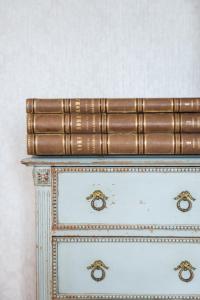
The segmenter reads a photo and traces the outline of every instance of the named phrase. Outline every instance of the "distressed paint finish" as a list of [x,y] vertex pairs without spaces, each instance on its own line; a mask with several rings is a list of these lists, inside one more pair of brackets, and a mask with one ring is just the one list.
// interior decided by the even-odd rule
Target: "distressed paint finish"
[[50,185],[51,179],[51,175],[50,168],[41,168],[35,167],[33,170],[33,175],[35,187],[36,197],[36,240],[37,270],[37,277],[36,281],[37,283],[37,300],[51,300],[51,275],[52,271],[51,266],[52,255],[51,244],[51,189]]
[[[137,237],[54,237],[53,240],[53,266],[55,267],[53,273],[53,281],[54,285],[53,294],[56,297],[64,296],[69,298],[73,296],[74,290],[79,295],[101,294],[110,295],[119,294],[123,295],[127,294],[131,295],[138,294],[160,295],[175,294],[179,295],[184,294],[189,296],[190,293],[196,295],[200,294],[200,259],[199,254],[200,238],[185,238]],[[174,268],[185,258],[195,266],[194,276],[194,280],[187,284],[183,284]],[[100,283],[96,284],[91,277],[89,272],[86,267],[97,259],[103,261],[107,267],[105,279]],[[70,278],[66,280],[68,273],[68,268],[72,271]]]
[[51,185],[51,175],[50,177],[51,169],[49,168],[35,168],[33,169],[33,173],[34,185],[37,186],[47,186]]
[[122,157],[114,156],[116,157],[110,156],[103,157],[99,156],[95,157],[96,156],[90,157],[55,157],[52,158],[48,157],[38,157],[26,158],[21,161],[23,164],[31,166],[69,166],[67,167],[74,166],[78,167],[85,166],[96,166],[100,167],[105,166],[118,166],[122,167],[129,166],[146,166],[150,167],[161,166],[167,166],[167,167],[171,166],[182,167],[186,166],[190,167],[195,166],[200,166],[200,155],[193,156],[189,155],[179,156],[155,156],[151,155],[151,156],[146,155],[144,156],[120,156]]
[[[127,291],[118,289],[117,293],[109,292],[109,286],[104,290],[99,291],[89,285],[85,287],[84,293],[80,294],[81,286],[81,276],[76,275],[74,279],[76,283],[68,294],[68,275],[72,283],[74,271],[66,265],[65,261],[75,259],[73,251],[69,252],[70,257],[66,256],[69,244],[74,244],[74,250],[81,254],[75,258],[90,260],[89,253],[93,254],[90,249],[93,240],[98,254],[104,253],[100,249],[101,243],[110,242],[109,253],[105,252],[111,264],[113,259],[112,250],[116,252],[114,239],[121,244],[125,255],[129,255],[127,244],[143,243],[147,252],[149,244],[151,249],[155,243],[158,258],[161,249],[168,249],[172,243],[177,251],[176,255],[179,259],[178,249],[191,248],[189,258],[191,262],[195,261],[195,280],[199,280],[200,262],[195,248],[199,252],[199,233],[200,223],[195,217],[188,223],[184,223],[184,219],[178,224],[164,224],[146,223],[137,224],[133,222],[128,224],[119,224],[120,216],[115,224],[109,223],[107,218],[103,223],[92,222],[87,215],[83,225],[83,220],[79,223],[70,223],[69,216],[65,219],[65,224],[57,223],[58,210],[57,195],[71,185],[73,190],[78,190],[79,174],[86,185],[91,184],[94,177],[100,173],[111,180],[115,174],[121,179],[121,175],[133,173],[137,176],[148,173],[153,178],[158,174],[166,174],[166,186],[170,189],[168,177],[184,173],[185,180],[184,185],[192,178],[193,182],[192,189],[196,191],[193,195],[196,199],[192,209],[199,207],[198,186],[197,182],[200,177],[200,159],[196,157],[147,157],[85,158],[34,158],[22,160],[24,164],[33,166],[33,175],[36,193],[37,252],[37,300],[76,299],[175,299],[200,300],[200,294],[197,289],[191,288],[187,291],[187,283],[183,283],[184,289],[177,288],[175,283],[174,290],[163,290],[161,295],[159,289],[155,288],[155,293],[148,294],[148,290],[144,288],[144,294],[133,290],[127,289]],[[178,281],[178,274],[172,269],[170,274],[174,274],[174,278]],[[67,211],[74,213],[68,200]],[[60,174],[64,176],[64,180],[58,184]],[[72,197],[72,192],[69,193],[65,197]],[[116,187],[122,179],[114,183]],[[79,214],[83,215],[83,210],[79,209]],[[83,276],[89,273],[86,268]],[[94,260],[85,262],[86,266]],[[91,208],[84,197],[87,207]],[[121,256],[119,252],[120,259],[119,266],[120,271]],[[184,258],[180,256],[179,264]],[[120,192],[116,188],[115,195]],[[193,217],[193,211],[188,213]],[[176,201],[172,200],[175,208]],[[166,248],[162,246],[164,240]],[[58,278],[57,274],[63,275]],[[159,189],[159,178],[158,180],[158,191]],[[96,260],[102,257],[95,257]],[[181,181],[181,176],[177,181]],[[58,244],[63,246],[58,248]]]
[[[198,199],[200,199],[200,193],[198,188],[200,168],[196,167],[191,168],[187,167],[182,168],[166,167],[88,167],[64,167],[52,167],[52,180],[53,222],[54,229],[92,229],[96,230],[109,229],[128,229],[137,230],[141,229],[160,230],[200,230],[199,221],[200,207],[200,203],[197,199],[193,208],[189,213],[181,213],[177,208],[175,198],[181,191],[188,189]],[[94,191],[99,189],[105,193],[107,197],[106,206],[104,210],[100,211],[94,211],[86,197]],[[79,185],[78,189],[75,188],[77,181]],[[80,209],[81,214],[78,213]]]

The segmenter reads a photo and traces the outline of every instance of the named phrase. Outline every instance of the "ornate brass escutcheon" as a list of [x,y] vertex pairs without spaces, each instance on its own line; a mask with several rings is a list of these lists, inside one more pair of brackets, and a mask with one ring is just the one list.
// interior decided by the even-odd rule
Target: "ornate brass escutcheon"
[[[179,276],[180,280],[184,281],[185,282],[190,282],[194,277],[194,272],[193,272],[196,268],[193,267],[190,263],[191,262],[189,262],[185,260],[186,261],[182,261],[176,268],[174,268],[175,271],[179,270]],[[189,277],[185,277],[184,274],[185,272],[189,272]]]
[[[177,200],[177,207],[180,211],[185,212],[189,211],[190,209],[191,211],[192,205],[192,201],[195,201],[195,198],[193,198],[189,191],[184,191],[182,192],[173,199]],[[182,205],[185,201],[187,203],[187,207],[183,207]]]
[[[95,210],[100,211],[104,209],[105,207],[106,209],[106,200],[109,198],[100,190],[95,190],[95,191],[85,199],[90,200],[92,200],[91,203],[92,208]],[[97,205],[100,201],[101,203],[101,205]]]
[[[87,268],[89,271],[91,268],[91,275],[92,279],[98,282],[103,280],[104,279],[106,274],[104,269],[109,269],[101,260],[97,260],[89,266]],[[95,275],[96,271],[100,271],[101,272],[100,276]]]

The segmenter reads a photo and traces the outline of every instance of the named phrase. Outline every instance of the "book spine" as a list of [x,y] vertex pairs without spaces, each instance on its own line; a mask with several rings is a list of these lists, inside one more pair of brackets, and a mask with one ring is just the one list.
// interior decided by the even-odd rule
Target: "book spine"
[[154,154],[160,155],[164,154],[168,155],[177,154],[183,155],[192,154],[200,154],[200,134],[184,134],[162,133],[155,133],[151,134],[126,134],[122,135],[118,134],[47,134],[32,134],[27,136],[27,146],[28,154],[35,155],[138,155],[148,154],[150,155]]
[[156,132],[187,133],[200,133],[200,113],[157,113],[159,114],[150,113],[148,114],[27,114],[27,129],[28,133],[101,133],[152,133]]
[[27,99],[26,105],[26,109],[27,113],[77,113],[82,114],[89,113],[87,114],[104,113],[121,113],[164,112],[200,112],[200,98],[134,98],[130,98],[118,99],[120,98],[100,99],[96,98],[92,99],[83,98],[81,99]]

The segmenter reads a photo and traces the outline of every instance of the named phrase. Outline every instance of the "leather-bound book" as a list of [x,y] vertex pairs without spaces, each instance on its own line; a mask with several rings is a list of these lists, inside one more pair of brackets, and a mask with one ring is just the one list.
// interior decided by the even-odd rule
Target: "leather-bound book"
[[151,134],[77,134],[30,134],[27,138],[27,146],[28,154],[35,155],[132,155],[155,154],[159,155],[164,154],[168,155],[175,154],[200,154],[200,134],[184,134],[162,133],[153,133]]
[[28,133],[146,133],[163,132],[180,133],[178,132],[187,133],[200,133],[200,113],[147,113],[145,114],[27,114],[27,129]]
[[125,98],[121,99],[117,98],[95,98],[97,99],[90,98],[78,99],[27,99],[26,105],[26,109],[27,113],[91,113],[127,113],[150,112],[200,112],[200,98]]

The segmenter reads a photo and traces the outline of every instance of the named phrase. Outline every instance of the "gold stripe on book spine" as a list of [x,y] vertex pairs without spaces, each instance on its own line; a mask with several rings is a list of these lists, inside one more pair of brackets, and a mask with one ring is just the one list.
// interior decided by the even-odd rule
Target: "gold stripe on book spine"
[[171,108],[171,112],[174,112],[175,110],[175,99],[171,98],[173,99],[168,99],[171,100],[170,103]]
[[200,104],[200,100],[198,99],[196,99],[196,111],[199,111]]
[[34,134],[36,131],[36,116],[37,115],[33,114],[33,119],[32,128]]
[[147,129],[146,124],[146,116],[143,114],[141,114],[140,117],[140,121],[141,125],[140,128],[139,133],[145,133],[146,131],[146,127]]
[[35,135],[32,135],[32,146],[33,152],[36,156],[37,153],[36,150],[37,143]]
[[65,110],[65,103],[64,99],[61,99],[61,105],[62,111],[64,114]]
[[100,137],[98,140],[98,147],[99,155],[102,155],[102,133]]
[[106,111],[106,99],[102,98],[101,100],[100,98],[100,111],[101,113],[105,113]]
[[172,101],[172,112],[175,112],[176,110],[176,99],[173,98]]
[[95,102],[94,101],[96,100],[92,99],[91,102],[91,111],[94,115],[95,111]]
[[105,155],[109,153],[109,147],[110,145],[109,136],[105,134],[102,134],[101,136],[102,150],[102,154]]
[[34,103],[33,105],[33,99],[27,99],[26,102],[26,109],[27,113],[33,113],[34,112],[33,107]]
[[144,98],[141,98],[140,101],[140,112],[143,113],[144,111]]
[[109,100],[107,99],[105,99],[105,113],[109,113]]
[[34,113],[38,112],[35,110],[37,109],[36,106],[37,106],[36,103],[37,103],[36,99],[33,99],[33,113]]
[[171,134],[172,140],[172,146],[173,146],[172,150],[172,154],[175,154],[176,152],[176,136],[174,133],[172,136]]
[[101,132],[104,133],[108,133],[109,127],[109,115],[105,114],[101,114]]
[[65,146],[65,136],[63,133],[62,138],[62,151],[65,156],[66,152],[64,151],[66,151]]
[[179,124],[180,125],[176,127],[178,128],[177,132],[180,133],[182,132],[182,125],[183,127],[182,118],[182,114],[178,113],[176,114],[177,116],[177,120],[179,121],[177,121]]
[[143,100],[142,98],[142,112],[144,113],[146,110],[146,103],[147,103],[144,98]]
[[64,109],[65,113],[70,113],[70,99],[64,99]]
[[143,112],[143,106],[144,108],[143,103],[143,99],[137,99],[137,112]]
[[69,131],[71,134],[72,130],[72,113],[70,113],[69,116]]
[[137,112],[137,99],[133,99],[133,111],[136,112]]
[[172,129],[173,127],[173,132],[179,132],[180,123],[178,122],[180,122],[179,115],[180,114],[174,113],[172,117],[173,119],[173,125]]
[[62,114],[61,117],[61,123],[62,125],[61,124],[62,129],[62,133],[65,133],[65,114]]
[[194,99],[192,99],[191,102],[192,112],[194,109]]
[[136,104],[136,108],[135,112],[138,113],[138,105],[139,99],[137,97],[135,100]]
[[33,134],[29,134],[27,137],[27,153],[32,155],[33,154],[34,156],[35,152],[35,149],[34,144],[35,146],[34,136]]
[[174,113],[173,112],[172,118],[172,122],[171,126],[172,124],[171,128],[172,132],[176,132],[176,118]]
[[34,115],[29,113],[27,115],[27,132],[29,133],[33,133],[34,131],[33,125],[34,119]]
[[135,119],[136,122],[135,127],[137,133],[139,129],[139,116],[137,113]]
[[176,112],[180,112],[180,100],[177,98],[178,99],[174,99],[174,111]]
[[81,111],[81,104],[80,99],[76,99],[74,100],[75,104],[74,107],[75,105],[75,113],[80,113]]
[[180,132],[178,133],[182,132],[182,128],[183,124],[182,121],[183,123],[182,114],[178,114],[178,112],[176,115],[177,121],[179,125],[178,127],[177,125],[177,132]]
[[[143,154],[144,153],[144,149],[143,146],[144,148],[144,143],[143,134],[139,135],[138,133],[136,136],[136,140],[138,144],[139,148],[138,150],[138,154]],[[146,147],[145,145],[145,149],[146,151]],[[145,142],[146,144],[146,139]]]
[[66,133],[70,133],[70,122],[69,117],[70,119],[70,114],[65,114],[64,117],[64,132]]
[[143,134],[143,144],[142,142],[143,146],[143,154],[147,153],[147,144],[146,135]]

